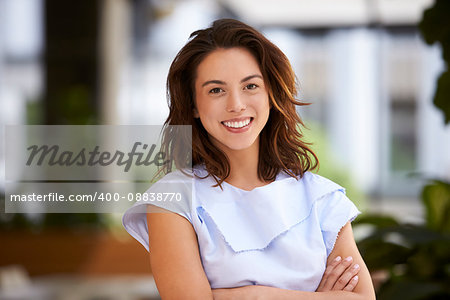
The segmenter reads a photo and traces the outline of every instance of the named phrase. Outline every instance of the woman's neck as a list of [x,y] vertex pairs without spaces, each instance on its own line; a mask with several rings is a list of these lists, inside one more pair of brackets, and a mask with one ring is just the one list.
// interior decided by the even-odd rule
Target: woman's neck
[[228,157],[230,164],[230,175],[225,181],[230,184],[236,187],[246,190],[252,190],[253,188],[265,185],[267,182],[262,181],[258,176],[259,148],[259,140],[257,139],[253,145],[246,149],[240,150],[235,150],[227,149],[226,154]]

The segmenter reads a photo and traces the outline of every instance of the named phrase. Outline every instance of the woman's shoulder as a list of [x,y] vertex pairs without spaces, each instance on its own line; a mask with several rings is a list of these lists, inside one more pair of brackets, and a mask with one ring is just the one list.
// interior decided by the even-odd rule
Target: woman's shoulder
[[310,171],[305,171],[302,178],[307,184],[316,185],[323,185],[327,184],[328,185],[332,185],[341,186],[329,179],[316,173],[314,173]]
[[142,193],[140,199],[125,211],[122,218],[122,223],[125,229],[149,251],[149,245],[146,214],[151,212],[158,213],[162,212],[171,213],[175,213],[188,220],[191,224],[193,223],[192,212],[192,178],[186,170],[176,170],[165,175],[160,179],[151,185],[146,191]]
[[328,194],[332,193],[336,191],[341,191],[345,193],[345,188],[331,180],[327,178],[317,174],[310,171],[305,171],[301,177],[299,176],[295,179],[289,175],[285,173],[281,175],[277,176],[277,181],[286,181],[286,179],[293,178],[286,184],[291,184],[291,182],[295,182],[296,190],[301,191],[301,193],[306,195],[310,200],[314,201],[319,199]]

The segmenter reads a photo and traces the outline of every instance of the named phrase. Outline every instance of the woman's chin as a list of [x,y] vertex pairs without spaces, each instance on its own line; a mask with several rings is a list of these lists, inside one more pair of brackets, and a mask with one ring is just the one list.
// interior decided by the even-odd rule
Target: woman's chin
[[229,141],[217,142],[217,139],[215,145],[220,149],[225,152],[230,151],[236,152],[237,151],[257,151],[257,147],[254,146],[259,144],[254,142],[256,142],[258,138],[254,139],[245,141],[244,140],[234,141]]

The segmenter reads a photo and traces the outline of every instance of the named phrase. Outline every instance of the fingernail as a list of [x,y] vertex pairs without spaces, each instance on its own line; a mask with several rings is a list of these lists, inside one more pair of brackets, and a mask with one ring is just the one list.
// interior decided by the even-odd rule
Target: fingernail
[[356,263],[353,267],[354,269],[358,269],[359,267],[358,263],[357,265]]
[[341,259],[341,257],[339,256],[335,258],[335,261],[340,261]]
[[345,259],[347,261],[351,261],[352,259],[352,257],[350,256]]
[[353,279],[354,281],[358,280],[358,276],[357,275],[353,277]]

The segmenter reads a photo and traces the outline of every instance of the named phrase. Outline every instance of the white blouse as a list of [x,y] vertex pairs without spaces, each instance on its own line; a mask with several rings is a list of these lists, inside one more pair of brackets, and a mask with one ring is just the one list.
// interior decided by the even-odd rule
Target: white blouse
[[[151,203],[155,208],[162,208],[183,216],[191,223],[197,235],[201,260],[211,288],[229,288],[250,285],[263,285],[287,289],[306,291],[316,291],[325,269],[327,258],[334,246],[339,231],[347,222],[355,219],[360,212],[352,202],[346,197],[344,188],[325,178],[310,172],[305,172],[304,176],[298,180],[284,173],[279,173],[274,182],[248,191],[237,188],[225,182],[219,187],[212,187],[216,182],[210,177],[203,179],[192,177],[177,171],[167,175],[148,189],[148,201],[137,202],[125,212],[122,222],[126,230],[148,250],[148,233],[146,217],[146,206]],[[205,168],[196,166],[193,173],[203,177],[207,174]]]

